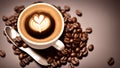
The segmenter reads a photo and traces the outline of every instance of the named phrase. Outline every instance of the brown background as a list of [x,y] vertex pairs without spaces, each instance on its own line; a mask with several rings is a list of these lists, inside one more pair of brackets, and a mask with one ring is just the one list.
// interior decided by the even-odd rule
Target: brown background
[[[93,43],[95,47],[94,51],[89,53],[88,56],[83,58],[80,62],[79,66],[75,68],[120,68],[120,31],[120,9],[120,2],[115,0],[110,1],[110,0],[106,1],[108,0],[47,0],[43,2],[46,2],[52,4],[58,5],[64,7],[62,6],[67,5],[71,6],[71,11],[69,12],[73,15],[71,16],[76,16],[74,12],[75,12],[76,9],[78,9],[82,11],[83,15],[82,17],[78,17],[78,21],[80,22],[83,29],[84,31],[86,27],[92,27],[93,29],[93,33],[89,35],[89,38],[88,45],[92,43]],[[4,50],[7,54],[5,58],[1,58],[0,56],[0,68],[20,68],[19,63],[18,56],[14,55],[13,52],[11,45],[11,44],[8,43],[6,39],[2,33],[5,25],[1,18],[2,18],[3,15],[8,16],[12,15],[14,13],[13,8],[17,5],[25,5],[26,7],[35,1],[38,1],[36,0],[16,0],[1,0],[0,5],[0,34],[0,49]],[[115,60],[115,64],[112,66],[108,66],[107,63],[107,59],[110,57],[114,57]],[[33,62],[26,66],[26,68],[41,68],[41,66],[37,64],[35,63],[37,62]],[[67,68],[67,64],[66,66],[62,66],[62,68]]]

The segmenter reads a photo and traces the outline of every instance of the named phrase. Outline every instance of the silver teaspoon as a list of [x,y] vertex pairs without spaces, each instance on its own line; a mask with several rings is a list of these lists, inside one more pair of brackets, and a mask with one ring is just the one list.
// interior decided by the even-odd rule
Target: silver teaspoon
[[[46,65],[44,66],[50,65],[46,62],[48,61],[43,57],[37,53],[29,47],[25,48],[21,47],[18,48],[20,49],[28,54],[38,63],[42,65]],[[17,31],[13,29],[13,28],[9,26],[5,26],[4,30],[6,35],[8,38],[12,43],[13,44],[16,46],[18,46],[14,43],[16,42],[12,42],[14,41],[12,40],[16,38],[16,36],[20,36]]]

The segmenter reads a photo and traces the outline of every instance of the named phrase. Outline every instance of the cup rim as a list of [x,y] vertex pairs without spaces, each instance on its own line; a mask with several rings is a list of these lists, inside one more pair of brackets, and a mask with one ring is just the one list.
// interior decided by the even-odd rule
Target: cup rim
[[[64,30],[64,20],[62,15],[59,10],[50,4],[46,3],[38,3],[30,5],[23,10],[20,14],[19,18],[18,16],[18,22],[17,23],[18,27],[17,25],[18,31],[20,35],[23,39],[25,41],[31,44],[38,45],[44,45],[52,43],[58,40],[58,39],[62,34]],[[43,42],[37,43],[39,42],[34,42],[28,39],[22,34],[20,29],[18,28],[20,28],[19,23],[21,17],[23,13],[31,7],[35,6],[36,5],[46,5],[52,7],[54,10],[55,8],[55,12],[56,10],[58,14],[59,14],[62,21],[62,27],[61,25],[62,28],[59,34],[57,35],[59,36],[57,36],[53,39],[47,42]]]

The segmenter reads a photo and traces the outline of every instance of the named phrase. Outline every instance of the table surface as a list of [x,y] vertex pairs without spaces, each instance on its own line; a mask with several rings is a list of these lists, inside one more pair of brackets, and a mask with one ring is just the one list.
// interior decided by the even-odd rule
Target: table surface
[[[92,45],[93,43],[95,48],[94,48],[93,52],[90,52],[87,57],[84,57],[81,61],[80,59],[80,64],[75,68],[120,68],[120,52],[119,54],[120,48],[120,26],[120,20],[119,2],[112,0],[113,1],[101,0],[46,0],[44,2],[61,6],[67,5],[71,6],[71,9],[70,14],[73,16],[71,17],[76,16],[74,12],[75,12],[76,9],[78,9],[82,11],[83,15],[82,17],[78,17],[78,22],[80,22],[82,28],[84,31],[86,27],[92,27],[93,29],[92,35],[91,33],[89,36],[88,45],[92,43]],[[26,7],[35,1],[38,1],[36,0],[16,0],[1,0],[0,5],[0,42],[0,49],[5,51],[6,52],[6,56],[5,58],[1,58],[0,56],[0,68],[20,68],[18,57],[19,56],[14,55],[13,52],[11,44],[8,43],[4,35],[3,34],[3,30],[5,26],[3,20],[2,22],[2,17],[3,15],[8,16],[12,15],[14,13],[13,8],[17,5],[25,5]],[[33,62],[26,66],[26,68],[40,68],[42,67],[35,62]],[[113,66],[109,66],[107,63],[107,61],[109,57],[113,57],[115,59],[115,63]],[[60,68],[68,68],[68,63],[67,65],[64,65]]]

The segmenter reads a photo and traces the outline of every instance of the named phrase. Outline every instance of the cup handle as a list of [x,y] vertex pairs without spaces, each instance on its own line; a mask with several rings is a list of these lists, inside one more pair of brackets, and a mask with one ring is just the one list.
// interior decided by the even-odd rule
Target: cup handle
[[57,40],[53,46],[55,48],[58,50],[60,50],[64,49],[65,46],[62,41],[58,40]]

